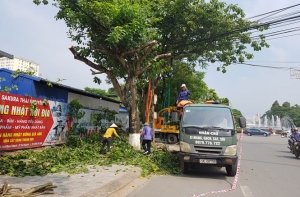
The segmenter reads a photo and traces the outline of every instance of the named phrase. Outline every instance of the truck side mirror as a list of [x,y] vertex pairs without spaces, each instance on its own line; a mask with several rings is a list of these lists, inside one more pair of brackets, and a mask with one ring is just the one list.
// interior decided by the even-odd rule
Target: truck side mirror
[[246,121],[245,117],[240,117],[239,120],[239,124],[241,128],[246,128]]

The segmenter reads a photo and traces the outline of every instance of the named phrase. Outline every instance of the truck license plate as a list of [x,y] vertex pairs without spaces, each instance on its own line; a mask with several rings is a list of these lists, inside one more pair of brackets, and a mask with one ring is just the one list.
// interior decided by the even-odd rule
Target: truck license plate
[[217,164],[217,161],[214,159],[200,159],[199,162],[203,164]]

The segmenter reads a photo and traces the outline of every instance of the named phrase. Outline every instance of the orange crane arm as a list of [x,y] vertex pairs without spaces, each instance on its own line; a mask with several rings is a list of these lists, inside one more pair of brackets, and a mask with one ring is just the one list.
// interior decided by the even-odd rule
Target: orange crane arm
[[152,104],[152,100],[153,94],[151,89],[152,79],[149,79],[148,84],[148,90],[146,104],[146,108],[145,112],[146,112],[145,122],[149,122],[150,116],[150,110],[151,110],[150,108]]

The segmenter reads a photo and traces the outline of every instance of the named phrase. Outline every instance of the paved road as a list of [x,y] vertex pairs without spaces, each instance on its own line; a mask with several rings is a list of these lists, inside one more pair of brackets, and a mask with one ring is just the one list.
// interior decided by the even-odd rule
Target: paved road
[[[287,138],[282,138],[279,136],[264,137],[260,136],[243,136],[243,150],[241,166],[241,171],[238,184],[237,189],[228,193],[207,195],[213,197],[221,196],[226,197],[281,197],[300,196],[300,159],[296,159],[287,149]],[[212,190],[215,191],[230,188],[234,178],[226,176],[225,168],[210,167],[210,168],[193,170],[189,175],[167,176],[161,176],[153,177],[142,186],[136,189],[129,197],[165,197],[169,196],[176,197],[188,197],[194,194],[198,194]]]

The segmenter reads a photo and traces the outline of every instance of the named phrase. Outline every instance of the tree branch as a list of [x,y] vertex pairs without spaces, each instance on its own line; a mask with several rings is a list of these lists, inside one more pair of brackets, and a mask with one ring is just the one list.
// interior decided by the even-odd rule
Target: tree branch
[[161,54],[154,57],[155,62],[156,61],[162,59],[167,59],[173,57],[171,53],[166,53],[168,54]]
[[[204,49],[191,51],[179,53],[178,54],[174,54],[172,55],[171,53],[161,54],[158,55],[153,58],[154,61],[157,61],[163,59],[167,59],[171,58],[176,57],[178,58],[182,56],[186,56],[188,54],[193,54],[203,52],[205,50],[207,50],[207,48],[202,48]],[[145,72],[151,65],[151,63],[148,64],[148,65],[141,70],[138,74],[139,75]]]
[[104,67],[96,64],[86,58],[79,55],[78,54],[75,48],[73,47],[75,46],[70,46],[69,49],[72,53],[74,55],[74,59],[76,59],[83,62],[92,68],[106,74],[110,71],[108,70]]
[[107,74],[107,75],[111,81],[114,87],[116,92],[123,102],[124,100],[122,89],[117,79],[111,71],[100,65],[98,65],[94,63],[86,58],[79,55],[78,54],[76,50],[73,46],[70,46],[69,49],[72,53],[74,55],[74,59],[76,59],[83,62],[92,68],[101,72],[96,72],[91,70],[92,72],[92,74],[100,74],[104,73]]
[[101,71],[97,72],[93,71],[95,70],[90,69],[90,70],[92,73],[92,75],[102,74],[105,73]]
[[161,75],[158,75],[156,78],[156,80],[152,82],[154,83],[152,88],[154,89],[152,90],[155,90],[162,79],[163,79]]
[[[169,54],[162,54],[158,55],[155,57],[154,58],[155,61],[162,59],[166,59],[171,58],[173,57],[171,53],[167,53]],[[150,67],[151,67],[152,64],[150,63],[149,62],[147,66],[146,66],[141,70],[140,71],[139,73],[138,71],[138,75],[139,75],[143,73]]]
[[128,67],[124,58],[124,57],[117,55],[117,58],[120,62],[123,67],[126,71],[128,75],[130,74],[129,71],[129,67]]
[[136,49],[124,52],[121,54],[122,57],[129,54],[138,53],[148,47],[151,46],[153,47],[154,45],[159,44],[159,42],[155,40],[152,41],[147,43],[143,45]]
[[[91,48],[98,52],[99,53],[100,53],[111,56],[115,57],[115,55],[111,50],[104,46],[103,45],[96,46],[91,43],[89,44],[91,44]],[[102,48],[103,49],[99,49],[99,46]]]
[[147,51],[146,52],[142,57],[140,61],[141,62],[149,55],[152,50],[154,46],[155,45],[150,45],[152,46],[149,46]]
[[176,58],[187,56],[185,55],[197,54],[202,53],[204,51],[209,51],[210,49],[211,48],[207,46],[198,50],[192,50],[184,52],[178,53],[179,54],[174,53],[173,56],[174,57],[178,57]]
[[[126,71],[126,73],[129,75],[130,74],[128,70],[129,70],[129,69],[124,58],[125,57],[123,57],[118,54],[116,54],[111,50],[108,48],[102,45],[99,45],[99,46],[104,49],[100,49],[96,46],[92,46],[92,50],[93,48],[96,52],[104,54],[112,57],[113,58],[117,58],[120,62],[122,66]],[[116,48],[116,52],[118,53],[119,50],[117,46]],[[113,72],[114,68],[113,69],[112,67],[111,72]]]
[[112,72],[108,72],[107,74],[111,81],[111,83],[112,83],[115,90],[118,95],[123,103],[124,103],[126,99],[125,99],[123,95],[124,95],[121,87],[117,79]]

